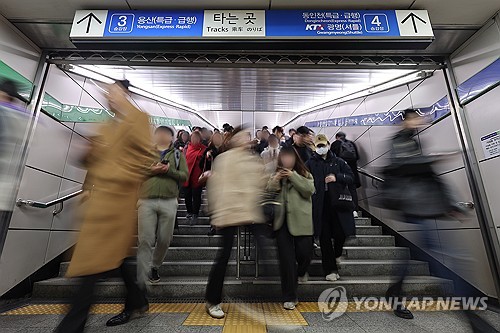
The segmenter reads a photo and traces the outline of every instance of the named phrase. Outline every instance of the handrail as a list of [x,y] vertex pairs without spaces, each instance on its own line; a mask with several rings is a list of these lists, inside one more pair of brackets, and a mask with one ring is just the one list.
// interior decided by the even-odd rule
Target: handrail
[[70,199],[75,197],[83,193],[83,190],[79,190],[77,191],[69,194],[59,198],[53,200],[46,203],[41,202],[32,200],[17,199],[16,204],[19,207],[24,206],[28,206],[36,208],[47,208],[63,202]]
[[380,182],[385,182],[385,180],[379,177],[369,173],[365,170],[361,168],[358,168],[358,173],[362,174],[370,178]]

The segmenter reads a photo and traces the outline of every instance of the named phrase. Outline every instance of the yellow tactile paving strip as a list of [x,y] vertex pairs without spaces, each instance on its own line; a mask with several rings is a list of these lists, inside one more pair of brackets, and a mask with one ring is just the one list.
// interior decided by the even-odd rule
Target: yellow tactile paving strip
[[[226,318],[220,320],[209,317],[206,312],[204,303],[151,303],[149,313],[190,313],[183,325],[204,326],[245,326],[249,324],[254,325],[300,325],[304,326],[308,324],[301,315],[302,312],[320,312],[317,302],[301,302],[294,311],[283,310],[281,303],[235,303],[223,304],[222,307],[227,314]],[[22,307],[0,314],[1,315],[40,315],[63,314],[67,312],[68,308],[68,304],[33,304]],[[116,314],[123,310],[123,304],[95,304],[91,309],[91,314]],[[347,312],[390,311],[390,308],[385,309],[382,307],[375,309],[371,308],[364,303],[357,307],[355,302],[347,302]],[[425,309],[422,309],[422,302],[408,302],[407,306],[410,310],[417,311],[443,311],[443,308],[437,305],[437,303],[425,305]],[[337,306],[337,309],[345,309],[345,306]]]

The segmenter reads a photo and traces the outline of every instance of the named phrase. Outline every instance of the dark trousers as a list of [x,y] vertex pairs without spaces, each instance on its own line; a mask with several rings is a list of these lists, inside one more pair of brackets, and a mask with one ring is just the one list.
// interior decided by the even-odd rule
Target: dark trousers
[[[346,237],[337,214],[334,210],[327,207],[325,207],[323,214],[322,225],[320,237],[320,243],[322,259],[322,265],[325,276],[338,271],[336,260],[338,258],[342,255],[344,243],[345,243]],[[331,243],[333,238],[333,244]]]
[[290,234],[286,221],[283,225],[276,233],[276,237],[280,266],[280,273],[283,298],[283,302],[292,302],[297,300],[298,276],[303,276],[306,274],[311,261],[313,249],[313,236],[294,236]]
[[206,301],[213,305],[221,303],[224,280],[234,241],[234,237],[237,233],[237,227],[228,227],[220,230],[219,234],[223,236],[223,244],[222,249],[219,250],[216,260],[212,268],[210,273],[206,291]]
[[188,214],[190,214],[199,215],[202,199],[202,187],[197,188],[187,187],[186,187],[184,192],[185,196],[186,209]]
[[354,211],[358,211],[358,203],[359,201],[357,192],[357,188],[355,184],[352,184],[348,186],[348,188],[351,194],[353,200],[354,210]]
[[[99,280],[108,276],[110,272],[96,274],[85,276],[81,278],[80,284],[76,294],[71,304],[70,310],[61,322],[55,332],[62,333],[84,332],[85,326],[91,306],[94,300],[94,293],[96,284]],[[125,284],[127,292],[124,311],[132,311],[142,309],[148,305],[145,293],[139,286],[136,281],[137,273],[137,268],[135,264],[127,263],[131,260],[125,260],[118,269]]]

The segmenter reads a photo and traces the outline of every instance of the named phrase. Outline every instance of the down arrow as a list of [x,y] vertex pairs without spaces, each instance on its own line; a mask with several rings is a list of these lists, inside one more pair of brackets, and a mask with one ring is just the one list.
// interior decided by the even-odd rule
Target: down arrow
[[417,35],[418,31],[416,23],[416,19],[420,20],[422,23],[427,24],[427,22],[412,12],[411,13],[407,15],[405,19],[400,23],[404,24],[407,20],[411,18],[413,23],[414,31]]
[[91,12],[77,22],[78,25],[87,19],[88,19],[86,31],[86,33],[89,33],[92,20],[93,19],[94,19],[100,24],[102,24],[102,21],[93,13]]

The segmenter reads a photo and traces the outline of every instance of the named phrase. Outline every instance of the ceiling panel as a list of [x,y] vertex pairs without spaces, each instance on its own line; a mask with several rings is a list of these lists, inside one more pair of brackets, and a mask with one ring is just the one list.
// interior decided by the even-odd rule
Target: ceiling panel
[[[410,7],[413,1],[414,0],[393,0],[389,1],[385,0],[342,0],[310,0],[306,1],[302,0],[272,0],[271,5],[271,9],[406,9]],[[433,0],[436,1],[445,1],[443,0]]]
[[144,0],[128,0],[128,2],[133,9],[160,9],[158,8],[167,9],[269,9],[269,0],[194,0],[172,1]]
[[104,1],[100,0],[45,0],[41,1],[37,0],[0,0],[0,14],[11,20],[24,20],[48,22],[49,21],[68,22],[72,22],[76,10],[81,9],[129,9],[125,0],[108,0]]
[[88,68],[118,79],[126,78],[130,80],[132,84],[198,110],[205,111],[229,111],[252,110],[270,112],[297,112],[317,105],[348,93],[360,90],[389,80],[409,72],[408,70],[339,69],[294,69],[272,68],[197,68],[185,67],[181,68],[167,67],[87,66]]
[[479,0],[474,1],[468,0],[416,0],[416,1],[412,8],[417,9],[427,9],[429,12],[432,24],[437,25],[482,25],[497,12],[500,10],[500,0]]

